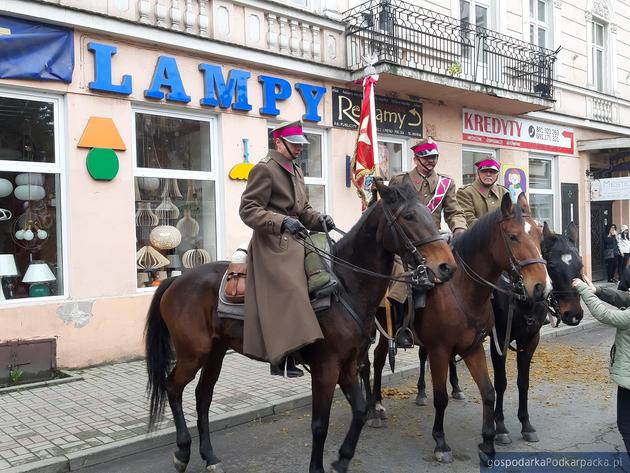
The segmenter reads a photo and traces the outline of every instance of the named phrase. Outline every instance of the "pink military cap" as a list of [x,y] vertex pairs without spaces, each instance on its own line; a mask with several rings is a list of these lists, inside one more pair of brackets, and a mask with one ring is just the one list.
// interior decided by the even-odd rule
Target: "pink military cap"
[[438,148],[436,143],[430,138],[419,141],[418,143],[411,147],[411,149],[414,153],[415,156],[422,157],[431,156],[433,155],[438,156],[439,154]]
[[273,138],[282,138],[290,143],[297,144],[308,144],[308,141],[304,135],[301,121],[295,121],[293,122],[286,122],[281,124],[272,130],[272,134]]
[[493,171],[499,172],[500,168],[500,165],[496,160],[492,159],[485,159],[475,163],[479,171],[486,170],[490,169],[491,170],[495,170]]

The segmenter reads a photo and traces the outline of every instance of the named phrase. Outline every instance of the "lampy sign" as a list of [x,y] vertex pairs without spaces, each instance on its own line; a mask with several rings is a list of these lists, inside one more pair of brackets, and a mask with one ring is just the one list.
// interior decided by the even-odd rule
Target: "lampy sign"
[[463,109],[463,139],[470,142],[493,145],[516,147],[546,153],[574,155],[575,150],[573,129],[531,120],[515,117],[497,115],[471,110]]
[[[238,69],[230,70],[226,81],[221,66],[201,63],[198,67],[204,82],[204,95],[199,104],[206,107],[217,107],[247,112],[253,110],[248,100],[248,82],[251,77],[251,72]],[[168,56],[159,56],[149,88],[144,90],[144,96],[151,99],[183,104],[189,103],[192,99],[187,93],[175,58]],[[94,80],[87,85],[92,90],[130,96],[133,89],[133,79],[131,75],[124,75],[120,83],[114,84],[112,76],[112,60],[117,51],[117,47],[95,42],[90,42],[87,49],[94,54]],[[289,98],[293,92],[291,84],[283,78],[265,75],[261,75],[257,77],[262,89],[263,105],[259,110],[262,115],[276,116],[281,113],[276,104]],[[304,105],[305,113],[301,118],[306,121],[317,122],[321,121],[321,117],[318,113],[318,108],[326,92],[326,87],[302,83],[295,83],[294,87],[298,92]]]

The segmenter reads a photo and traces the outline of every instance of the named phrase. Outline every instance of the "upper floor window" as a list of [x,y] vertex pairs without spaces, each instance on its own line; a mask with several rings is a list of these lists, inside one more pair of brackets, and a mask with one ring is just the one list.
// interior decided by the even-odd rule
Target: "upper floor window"
[[529,0],[529,15],[530,19],[529,30],[529,39],[531,43],[544,48],[550,48],[550,12],[550,2],[546,0]]
[[495,28],[495,23],[494,19],[495,15],[494,0],[460,0],[460,19],[473,25],[479,27],[487,28],[491,29]]
[[606,53],[607,49],[606,38],[606,25],[600,21],[594,20],[592,22],[592,42],[591,46],[592,64],[592,79],[594,88],[602,93],[605,89],[606,76],[605,72],[606,64]]

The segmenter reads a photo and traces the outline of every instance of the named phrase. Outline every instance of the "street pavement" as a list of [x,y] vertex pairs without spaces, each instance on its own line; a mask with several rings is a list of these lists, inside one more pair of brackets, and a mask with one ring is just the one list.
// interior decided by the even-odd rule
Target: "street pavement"
[[[153,433],[147,433],[148,407],[145,393],[146,369],[143,360],[69,371],[75,381],[69,383],[44,385],[34,388],[0,392],[0,473],[77,471],[85,467],[151,448],[172,444],[174,429],[169,409],[164,420]],[[255,362],[236,354],[227,354],[211,408],[211,429],[215,431],[278,414],[294,408],[308,405],[310,401],[310,379],[308,375],[294,381],[270,376],[268,364]],[[417,371],[417,350],[411,350],[398,354],[396,375],[384,377],[386,383],[415,378]],[[543,328],[543,338],[590,329],[595,321],[588,314],[579,327]],[[194,381],[185,389],[184,410],[189,426],[195,431]]]
[[[616,426],[616,386],[608,380],[607,364],[609,348],[614,337],[614,329],[599,326],[590,330],[543,340],[532,365],[530,413],[532,423],[538,430],[540,443],[526,443],[520,436],[520,424],[516,416],[518,399],[515,383],[513,354],[508,363],[509,383],[505,406],[506,424],[512,435],[512,443],[509,447],[497,446],[497,452],[534,452],[538,451],[587,452],[623,452],[623,443]],[[415,405],[415,379],[405,379],[386,391],[385,405],[389,414],[388,426],[383,429],[364,428],[350,471],[354,473],[416,473],[432,471],[463,472],[479,471],[477,444],[480,440],[481,420],[481,405],[476,387],[466,369],[461,367],[460,376],[468,401],[450,400],[446,415],[445,431],[454,455],[454,463],[440,466],[433,459],[434,442],[431,436],[433,406],[419,407]],[[227,473],[294,473],[308,470],[311,442],[309,408],[301,408],[215,433],[212,438],[215,453],[221,458]],[[143,473],[172,471],[171,456],[174,444],[86,469],[82,473]],[[334,403],[325,454],[325,468],[334,461],[350,420],[350,409],[344,399]],[[193,441],[193,453],[187,471],[198,472],[204,469],[198,454],[197,445]],[[587,471],[612,471],[607,468]],[[630,464],[625,469],[616,471],[630,471]]]

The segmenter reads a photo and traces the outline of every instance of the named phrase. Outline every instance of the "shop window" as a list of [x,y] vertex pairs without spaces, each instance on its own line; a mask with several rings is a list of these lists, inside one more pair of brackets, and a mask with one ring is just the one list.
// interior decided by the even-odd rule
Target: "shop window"
[[475,149],[469,148],[464,148],[462,152],[462,181],[464,185],[472,183],[476,177],[476,168],[474,164],[485,159],[493,159],[497,160],[497,155],[496,150]]
[[62,264],[62,232],[60,203],[61,181],[59,117],[59,103],[57,99],[13,93],[9,94],[0,94],[0,286],[0,305],[6,300],[62,295],[64,291]]
[[155,114],[149,111],[135,111],[135,153],[136,157],[135,186],[136,261],[138,288],[155,286],[166,277],[179,275],[183,271],[217,259],[216,177],[214,171],[212,150],[214,142],[213,119],[197,119],[187,116]]
[[552,159],[543,157],[530,157],[529,162],[529,202],[532,214],[535,219],[541,223],[547,222],[554,229],[554,196],[553,163]]
[[[303,172],[309,203],[313,208],[323,213],[326,213],[327,202],[326,195],[326,155],[324,134],[319,131],[304,129],[304,133],[310,144],[304,146],[301,155],[296,159]],[[270,132],[268,134],[268,145],[269,149],[274,149],[274,142]]]
[[379,158],[379,170],[380,176],[387,181],[397,174],[403,172],[403,165],[406,161],[406,151],[407,147],[404,141],[385,139],[378,140]]

